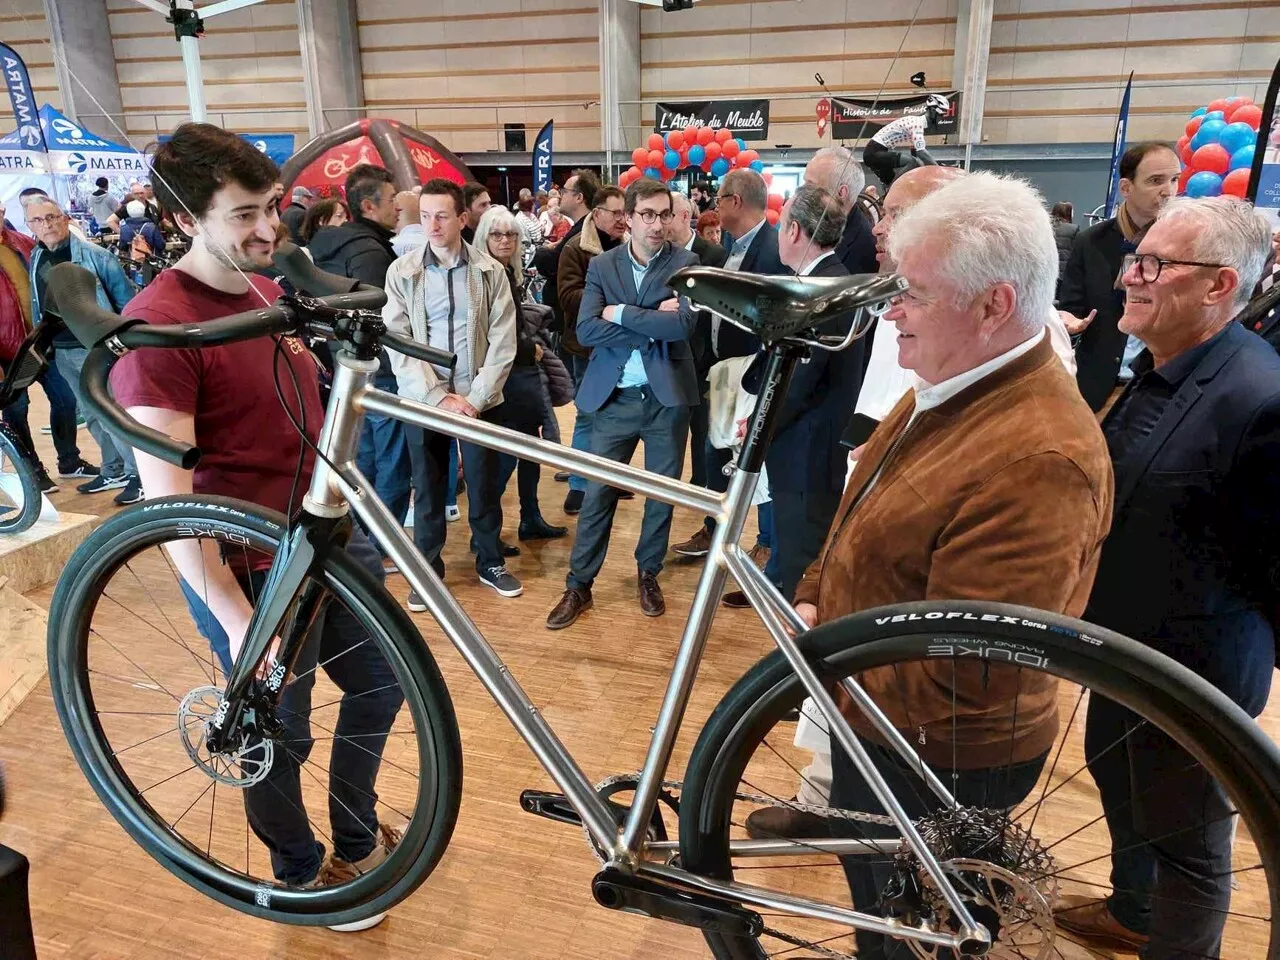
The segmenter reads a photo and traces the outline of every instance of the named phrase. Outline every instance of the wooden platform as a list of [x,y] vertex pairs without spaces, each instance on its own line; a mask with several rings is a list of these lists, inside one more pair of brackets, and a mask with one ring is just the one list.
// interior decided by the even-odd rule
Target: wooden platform
[[[31,900],[41,960],[308,960],[312,958],[466,960],[679,960],[710,956],[695,930],[604,910],[592,901],[588,885],[598,867],[580,831],[521,813],[516,800],[524,788],[555,789],[527,749],[426,614],[414,619],[439,662],[457,709],[465,755],[464,795],[459,822],[449,851],[432,877],[377,929],[357,935],[275,925],[245,917],[205,898],[172,877],[138,848],[104,810],[69,755],[45,685],[40,683],[0,728],[0,757],[9,778],[10,806],[0,827],[0,841],[25,853],[32,861]],[[672,562],[660,578],[669,603],[667,616],[647,620],[637,608],[633,553],[644,501],[621,503],[608,560],[595,588],[596,606],[568,631],[548,632],[542,622],[562,591],[572,538],[524,548],[508,566],[527,586],[523,597],[506,601],[478,584],[472,570],[466,521],[448,525],[447,582],[593,780],[640,767],[700,566]],[[670,774],[679,779],[700,725],[729,686],[772,647],[752,612],[719,610]],[[573,526],[560,507],[567,489],[543,470],[542,505],[548,520]],[[40,633],[38,609],[51,595],[48,587],[30,592],[17,617],[32,638]],[[695,529],[699,518],[677,509],[671,539],[680,540]],[[513,481],[504,505],[507,539],[513,542],[518,514]],[[1063,764],[1080,765],[1079,728],[1067,734]],[[1057,960],[1107,956],[1059,941]],[[1232,960],[1251,960],[1259,953],[1240,942],[1222,954]],[[1274,700],[1263,720],[1274,737],[1280,710]],[[1105,841],[1097,824],[1080,841],[1100,847]],[[407,593],[402,579],[393,576],[388,585],[397,597]],[[1085,777],[1078,786],[1085,800],[1091,786]],[[110,495],[93,498],[105,513]],[[92,498],[60,495],[78,505]]]

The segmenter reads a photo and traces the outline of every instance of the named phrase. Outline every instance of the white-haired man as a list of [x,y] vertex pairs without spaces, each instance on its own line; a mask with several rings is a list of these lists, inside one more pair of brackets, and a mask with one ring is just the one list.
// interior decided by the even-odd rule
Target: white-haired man
[[834,146],[820,149],[806,166],[803,177],[804,183],[820,187],[837,199],[844,218],[841,238],[834,251],[836,257],[850,274],[875,273],[877,269],[876,246],[868,219],[856,205],[857,196],[865,189],[865,175],[862,165],[846,147]]
[[[1269,240],[1266,222],[1241,200],[1222,198],[1170,200],[1138,245],[1121,263],[1127,302],[1117,328],[1147,345],[1133,362],[1133,379],[1102,424],[1116,475],[1115,515],[1084,617],[1156,648],[1206,678],[1253,717],[1267,704],[1275,661],[1274,614],[1280,604],[1280,508],[1273,490],[1280,467],[1280,359],[1268,343],[1232,320],[1262,275]],[[1110,898],[1066,897],[1056,913],[1059,925],[1083,936],[1138,949],[1144,958],[1218,957],[1231,896],[1234,805],[1211,775],[1163,733],[1112,701],[1090,696],[1084,750],[1100,794],[1112,841]]]
[[[911,288],[891,310],[901,365],[914,373],[914,385],[871,435],[843,497],[828,542],[795,591],[796,611],[811,626],[880,605],[940,598],[1000,601],[1078,616],[1084,609],[1111,517],[1112,471],[1101,429],[1056,355],[1045,330],[1056,286],[1058,254],[1041,196],[1023,181],[978,172],[947,183],[898,219],[887,248]],[[963,805],[1007,810],[1033,789],[1058,730],[1056,681],[1045,674],[987,662],[975,673],[938,660],[878,668],[859,674],[864,689]],[[895,784],[894,793],[912,819],[934,812],[938,800],[857,709],[846,703],[846,715],[876,765]],[[843,749],[832,755],[831,807],[882,813],[880,804]],[[873,910],[893,868],[891,862],[842,857],[856,908]],[[886,956],[884,938],[860,931],[857,938],[859,960]],[[883,836],[884,827],[832,819],[832,833]]]

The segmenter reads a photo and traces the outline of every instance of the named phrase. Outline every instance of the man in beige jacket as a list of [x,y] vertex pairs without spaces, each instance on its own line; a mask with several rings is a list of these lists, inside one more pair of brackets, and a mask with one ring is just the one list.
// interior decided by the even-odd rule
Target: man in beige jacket
[[[383,318],[388,330],[457,355],[457,363],[451,371],[392,351],[390,355],[399,394],[466,416],[489,420],[503,400],[502,392],[516,353],[516,310],[504,271],[496,262],[461,239],[464,207],[462,189],[450,181],[435,178],[425,184],[418,204],[428,244],[396,260],[387,272]],[[476,551],[476,567],[480,580],[504,597],[520,596],[524,587],[504,566],[500,538],[502,518],[496,451],[463,441],[459,448],[468,484],[469,520]],[[414,492],[414,534],[416,546],[442,577],[444,570],[440,554],[444,544],[449,436],[413,426],[407,428]],[[407,606],[416,613],[427,610],[422,598],[411,590]]]

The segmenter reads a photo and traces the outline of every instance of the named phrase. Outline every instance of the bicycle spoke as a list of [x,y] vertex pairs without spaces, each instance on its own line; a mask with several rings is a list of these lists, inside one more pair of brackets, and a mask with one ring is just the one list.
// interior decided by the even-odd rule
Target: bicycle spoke
[[[212,685],[214,678],[207,668],[209,663],[203,660],[195,653],[185,641],[181,640],[178,629],[166,611],[159,603],[150,590],[132,567],[131,563],[126,563],[125,567],[130,572],[169,626],[173,631],[173,637],[196,662]],[[157,545],[156,549],[169,568],[176,578],[177,572],[168,561],[163,546]]]
[[[411,816],[402,812],[383,799],[379,797],[375,794],[367,791],[357,785],[346,779],[333,773],[331,769],[326,769],[326,772],[329,776],[331,780],[335,780],[348,786],[357,792],[368,798],[372,799],[386,807],[400,817],[407,821],[412,820]],[[298,754],[286,749],[289,754],[296,761],[300,761],[299,766],[315,766],[318,768],[320,766],[308,758],[301,758]],[[334,796],[331,789],[325,788],[330,796]],[[321,783],[318,779],[316,783]],[[315,774],[309,774],[314,777]],[[323,783],[319,784],[323,787]],[[349,809],[347,813],[351,813]],[[353,817],[356,815],[352,813]]]
[[292,675],[284,687],[285,688],[310,675],[366,643],[371,642],[372,637],[367,637],[343,651],[300,674]]
[[[113,749],[110,754],[114,757],[117,757],[135,748],[152,742],[169,734],[180,732],[179,727],[175,726],[174,727],[165,729],[161,733],[157,734],[118,750]],[[188,729],[191,724],[186,724]]]
[[[177,636],[168,634],[164,630],[144,616],[131,609],[104,590],[100,596],[114,604],[122,610],[141,621],[161,636],[183,649],[199,663],[209,663],[203,660],[184,642]],[[91,632],[100,635],[96,629],[91,628]]]
[[[1180,828],[1150,839],[1146,839],[1117,850],[1111,850],[1107,853],[1060,868],[1052,872],[1030,878],[1033,882],[1051,877],[1057,877],[1066,871],[1090,864],[1100,860],[1109,859],[1116,855],[1134,850],[1157,845],[1163,840],[1202,828],[1207,825],[1232,819],[1238,812],[1233,810],[1227,815]],[[1238,871],[1228,871],[1215,876],[1226,876]],[[1245,868],[1251,870],[1256,868]]]
[[[780,805],[796,812],[801,812],[796,805],[788,801],[775,797],[766,790],[757,786],[745,777],[741,780],[750,790],[770,798]],[[766,839],[778,841],[786,841],[800,849],[806,851],[826,855],[826,851],[796,839],[766,832],[771,834]],[[882,856],[880,849],[863,837],[847,837],[841,836],[836,839],[845,839],[854,841],[865,847],[870,852]],[[887,858],[880,861],[867,860],[868,863],[879,862],[892,862]],[[732,823],[732,825],[745,829],[745,820],[742,824]]]
[[158,681],[147,671],[125,654],[108,639],[100,634],[97,630],[91,627],[90,633],[100,638],[118,654],[154,684],[158,692],[163,692],[176,702],[180,703],[181,699],[174,694]]
[[[1238,912],[1171,898],[1154,895],[1148,890],[1137,890],[1125,888],[1117,888],[1076,877],[1058,876],[1059,881],[1072,882],[1102,888],[1110,889],[1113,894],[1128,893],[1148,898],[1154,901],[1198,908],[1208,912],[1217,913],[1230,917],[1261,922],[1270,923],[1271,918]],[[1069,913],[1075,910],[1085,909],[1095,904],[1105,902],[1106,897],[1100,897],[1094,900],[1072,907],[1055,910],[1056,914]],[[1231,871],[1232,874],[1263,868],[1259,864],[1254,866]],[[1215,874],[1210,878],[1215,878],[1229,874]]]
[[181,821],[209,791],[211,786],[216,785],[216,780],[210,782],[191,803],[178,818],[169,825],[171,830],[177,833],[177,826]]
[[1073,707],[1067,727],[1059,744],[1049,771],[1045,775],[1044,784],[1039,801],[1030,809],[1034,810],[1031,822],[1026,828],[1026,835],[1016,857],[1016,862],[1020,864],[1027,844],[1032,836],[1037,819],[1043,804],[1059,760],[1065,748],[1081,704],[1082,704],[1087,688],[1080,686],[1080,694]]
[[209,833],[206,848],[206,857],[211,857],[211,850],[214,815],[216,808],[216,793],[218,781],[213,781],[213,792],[209,824]]

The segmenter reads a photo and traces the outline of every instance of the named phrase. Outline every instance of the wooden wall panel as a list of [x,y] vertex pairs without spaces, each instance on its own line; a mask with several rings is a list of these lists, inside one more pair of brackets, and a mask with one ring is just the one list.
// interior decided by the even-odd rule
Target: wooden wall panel
[[[53,66],[53,57],[50,45],[50,29],[41,0],[7,0],[0,8],[0,38],[22,56],[28,67],[34,94],[40,104],[48,102],[61,111],[64,105]],[[0,132],[8,132],[14,125],[7,100],[4,96],[3,108],[0,108]]]
[[[295,0],[266,0],[258,5],[208,19],[200,46],[206,98],[210,121],[236,131],[294,133],[302,143],[308,134]],[[161,16],[129,0],[108,0],[109,20],[125,112],[125,126],[135,144],[141,147],[158,132],[165,133],[189,117],[189,108],[181,53],[170,26]]]

